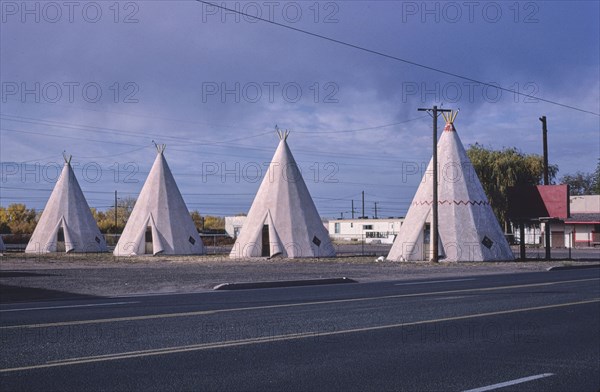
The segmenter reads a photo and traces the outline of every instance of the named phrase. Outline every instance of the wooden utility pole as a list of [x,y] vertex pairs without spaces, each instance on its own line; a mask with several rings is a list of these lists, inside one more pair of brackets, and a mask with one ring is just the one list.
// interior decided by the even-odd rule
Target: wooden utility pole
[[543,116],[538,119],[542,122],[543,142],[543,177],[544,185],[549,185],[549,176],[548,153],[547,130],[547,121],[546,116]]
[[520,252],[520,258],[523,262],[526,258],[526,254],[525,237],[525,225],[523,221],[519,221],[519,230],[520,242],[519,246]]
[[353,220],[355,218],[354,213],[355,212],[354,207],[354,200],[352,200],[351,211],[352,209],[351,215]]
[[438,174],[437,151],[437,144],[438,140],[437,131],[437,120],[439,115],[444,112],[451,112],[451,109],[439,109],[434,104],[433,108],[419,108],[418,111],[426,111],[433,119],[433,157],[432,161],[433,167],[433,189],[432,212],[432,220],[430,240],[433,254],[432,259],[433,262],[439,262],[438,247]]
[[[547,121],[546,116],[543,116],[538,119],[542,122],[543,142],[543,177],[544,185],[549,185],[549,175],[548,152],[547,129]],[[545,259],[550,261],[551,257],[551,249],[550,245],[551,231],[551,225],[550,220],[546,221],[544,226],[545,242]]]
[[117,194],[117,190],[115,190],[115,198],[114,203],[115,205],[114,218],[115,234],[117,230],[117,219],[118,215],[117,211],[118,207],[118,203],[117,201],[118,199]]
[[375,214],[374,218],[377,219],[378,219],[377,208],[377,206],[378,202],[374,202],[374,214]]

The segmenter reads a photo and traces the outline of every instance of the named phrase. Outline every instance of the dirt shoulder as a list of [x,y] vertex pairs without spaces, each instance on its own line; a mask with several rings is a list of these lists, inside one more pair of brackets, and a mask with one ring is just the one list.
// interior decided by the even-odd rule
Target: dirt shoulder
[[376,262],[374,257],[351,257],[327,259],[304,259],[300,260],[280,259],[233,260],[222,256],[170,256],[117,258],[107,254],[93,255],[37,255],[10,254],[0,257],[0,283],[5,299],[9,288],[29,288],[54,291],[78,295],[111,296],[158,293],[182,293],[209,290],[219,283],[270,281],[346,277],[362,282],[417,279],[437,277],[443,278],[472,275],[482,275],[542,271],[549,267],[574,264],[583,265],[595,263],[560,261],[545,262],[541,261],[490,263],[416,263]]

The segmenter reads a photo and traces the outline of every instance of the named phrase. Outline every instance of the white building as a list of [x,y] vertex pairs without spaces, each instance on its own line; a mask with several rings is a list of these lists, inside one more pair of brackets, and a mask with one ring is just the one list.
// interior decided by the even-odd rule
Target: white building
[[[237,238],[245,222],[247,217],[244,215],[240,216],[231,216],[225,217],[225,230],[227,234],[232,238]],[[324,226],[327,230],[328,226],[328,221],[323,221]]]
[[[395,237],[399,229],[403,222],[404,218],[390,218],[386,219],[341,219],[331,220],[323,223],[327,229],[332,240],[360,241],[364,238],[366,243],[377,242],[388,244],[392,244]],[[228,235],[233,238],[237,238],[247,216],[230,216],[225,218],[225,230]]]
[[333,240],[360,241],[364,239],[366,243],[377,243],[392,244],[405,218],[388,218],[386,219],[338,219],[329,221],[329,236]]
[[237,238],[242,227],[247,217],[245,216],[231,216],[225,217],[225,230],[228,235],[232,238],[236,239]]
[[[569,243],[569,236],[572,240],[572,246],[600,246],[600,195],[587,195],[583,196],[570,196],[570,217],[565,220],[564,230],[565,244],[550,243],[554,246],[564,246]],[[555,231],[560,229],[558,226],[555,230],[553,226],[551,240],[553,239]]]

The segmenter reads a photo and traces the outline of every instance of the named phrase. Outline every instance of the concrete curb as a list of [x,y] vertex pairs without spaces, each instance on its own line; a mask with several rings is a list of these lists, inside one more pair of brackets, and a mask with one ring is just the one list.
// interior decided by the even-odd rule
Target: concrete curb
[[551,267],[547,268],[547,271],[568,270],[583,269],[596,268],[600,268],[600,264],[596,264],[592,265],[582,265],[576,266],[578,265],[563,266],[559,266]]
[[259,282],[237,283],[223,283],[214,287],[213,290],[234,290],[255,289],[268,288],[289,287],[336,284],[345,283],[358,283],[355,280],[344,277],[340,278],[313,279],[305,280],[276,281],[266,282]]

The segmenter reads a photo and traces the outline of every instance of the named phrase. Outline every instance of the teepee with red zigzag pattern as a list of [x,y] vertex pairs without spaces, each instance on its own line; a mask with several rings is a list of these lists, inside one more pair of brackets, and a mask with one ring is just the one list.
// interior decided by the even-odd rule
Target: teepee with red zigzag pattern
[[[444,116],[446,125],[438,143],[438,179],[439,255],[441,261],[492,261],[513,260],[514,256],[487,198],[472,164],[468,157],[454,126],[457,111]],[[429,244],[431,215],[433,196],[433,182],[431,176],[433,164],[431,160],[426,172],[411,204],[403,224],[387,257],[388,260],[405,261],[430,260],[432,256],[432,248]]]

